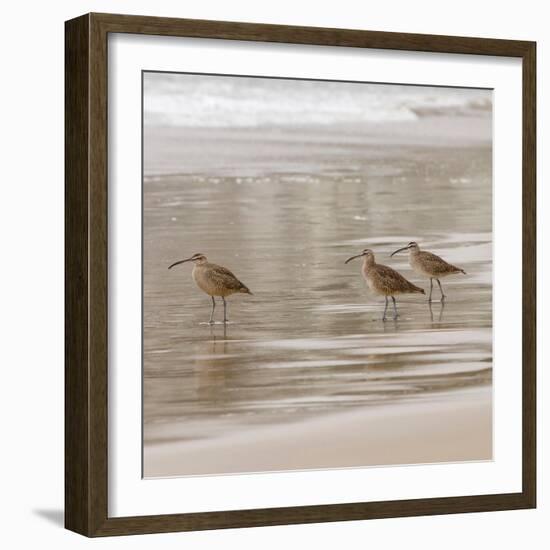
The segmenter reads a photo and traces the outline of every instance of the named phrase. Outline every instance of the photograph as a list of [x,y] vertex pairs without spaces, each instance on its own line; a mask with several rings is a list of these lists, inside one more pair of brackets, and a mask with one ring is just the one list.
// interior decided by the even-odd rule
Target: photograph
[[493,89],[253,76],[142,71],[142,476],[152,478],[279,472],[493,461]]

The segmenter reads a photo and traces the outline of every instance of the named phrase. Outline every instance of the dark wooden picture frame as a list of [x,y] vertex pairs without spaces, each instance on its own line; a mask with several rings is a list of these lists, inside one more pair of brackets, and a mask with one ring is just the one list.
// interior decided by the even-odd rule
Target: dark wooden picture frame
[[[536,506],[536,149],[536,46],[535,42],[258,24],[103,14],[88,14],[66,22],[65,33],[65,68],[66,86],[65,109],[65,237],[65,301],[65,527],[87,536],[100,536],[352,520],[532,508]],[[108,316],[107,111],[107,39],[109,33],[123,33],[252,41],[514,57],[522,60],[523,82],[523,133],[522,140],[523,240],[522,491],[517,493],[340,504],[131,517],[108,517],[108,411],[107,396],[108,362],[107,335]]]

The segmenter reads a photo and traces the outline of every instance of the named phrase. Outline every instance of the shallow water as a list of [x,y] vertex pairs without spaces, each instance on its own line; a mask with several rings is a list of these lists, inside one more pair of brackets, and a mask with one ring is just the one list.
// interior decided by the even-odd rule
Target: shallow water
[[[492,290],[491,147],[416,147],[395,145],[341,148],[338,154],[328,139],[309,156],[306,137],[300,147],[277,150],[276,158],[254,158],[249,165],[228,164],[175,175],[145,176],[144,187],[144,444],[214,438],[267,424],[282,424],[353,408],[415,400],[441,399],[445,394],[473,391],[492,383]],[[344,266],[344,260],[370,246],[379,262],[392,266],[428,291],[430,283],[411,272],[404,253],[389,259],[389,254],[412,239],[468,272],[442,280],[448,300],[428,305],[425,296],[411,295],[398,299],[399,319],[381,322],[384,298],[369,295],[360,273],[360,259]],[[167,271],[168,264],[199,251],[211,261],[229,267],[255,294],[228,297],[229,325],[207,326],[211,300],[193,285],[190,263]],[[252,150],[263,151],[261,140],[247,142]],[[215,316],[220,322],[224,313],[220,302]]]

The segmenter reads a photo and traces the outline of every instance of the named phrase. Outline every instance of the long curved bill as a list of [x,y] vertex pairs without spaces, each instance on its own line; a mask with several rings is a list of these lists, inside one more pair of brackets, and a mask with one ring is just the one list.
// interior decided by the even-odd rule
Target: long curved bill
[[170,269],[177,265],[187,262],[191,260],[191,258],[186,259],[182,260],[181,260],[174,263],[169,266],[168,269]]
[[360,254],[353,256],[349,258],[345,261],[345,264],[349,263],[352,260],[359,257],[363,256],[363,254]]
[[392,257],[396,254],[400,252],[404,251],[408,249],[408,246],[401,248],[393,252],[390,256],[391,257]]

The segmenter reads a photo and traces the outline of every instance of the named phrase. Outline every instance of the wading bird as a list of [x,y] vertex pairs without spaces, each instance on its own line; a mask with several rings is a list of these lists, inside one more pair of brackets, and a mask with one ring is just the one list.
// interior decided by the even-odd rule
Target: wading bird
[[440,278],[459,273],[466,274],[465,270],[448,263],[440,257],[430,252],[420,250],[419,245],[415,242],[410,242],[408,245],[393,252],[391,256],[405,250],[409,250],[409,263],[414,272],[422,276],[430,278],[430,291],[428,301],[432,302],[433,279],[435,278],[439,286],[441,294],[441,300],[444,301],[445,297],[440,280]]
[[374,253],[369,249],[365,249],[359,254],[349,258],[344,262],[347,263],[356,258],[363,257],[362,274],[369,288],[375,293],[385,297],[385,306],[382,320],[386,321],[386,314],[388,306],[388,296],[392,299],[394,311],[394,320],[398,317],[396,305],[395,295],[410,293],[425,293],[423,289],[416,286],[403,277],[402,275],[390,267],[376,263]]
[[222,266],[208,262],[206,256],[198,252],[189,258],[175,262],[167,268],[170,269],[177,265],[191,261],[194,265],[192,272],[192,277],[196,284],[200,289],[211,297],[212,301],[212,309],[209,324],[213,324],[214,311],[216,306],[215,297],[218,296],[222,298],[224,307],[224,323],[227,323],[227,310],[226,297],[235,293],[253,294],[230,270]]

